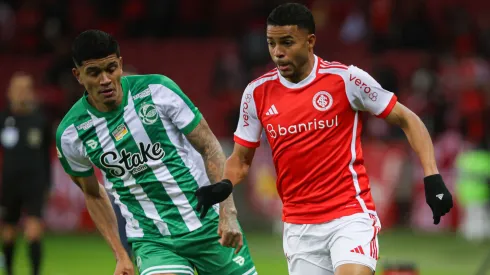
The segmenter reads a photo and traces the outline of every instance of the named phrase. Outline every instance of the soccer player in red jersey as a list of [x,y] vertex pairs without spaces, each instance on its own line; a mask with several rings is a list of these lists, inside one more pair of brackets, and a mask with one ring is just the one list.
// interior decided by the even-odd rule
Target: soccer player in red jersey
[[[289,273],[293,275],[335,275],[371,274],[375,271],[379,253],[377,236],[381,227],[370,190],[370,184],[364,165],[360,139],[362,126],[360,116],[369,113],[400,127],[405,133],[411,146],[420,159],[425,175],[424,179],[426,200],[432,211],[435,225],[453,207],[452,197],[439,174],[435,160],[431,138],[425,126],[418,116],[401,104],[393,93],[382,88],[369,74],[357,67],[325,61],[313,53],[316,38],[314,20],[310,11],[301,4],[284,4],[274,9],[267,19],[267,37],[270,54],[277,68],[250,83],[246,88],[242,99],[241,114],[235,136],[235,147],[225,166],[224,178],[220,183],[199,189],[196,194],[200,203],[198,209],[204,216],[210,206],[227,198],[235,185],[244,179],[250,166],[263,129],[272,149],[273,159],[277,173],[277,189],[283,204],[284,233],[283,238],[284,251],[288,260]],[[235,247],[242,245],[239,239],[224,240],[224,245]]]

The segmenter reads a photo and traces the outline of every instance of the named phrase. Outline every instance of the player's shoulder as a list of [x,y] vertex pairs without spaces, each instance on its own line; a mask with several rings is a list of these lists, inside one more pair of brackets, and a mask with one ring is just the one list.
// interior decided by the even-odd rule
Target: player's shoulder
[[276,80],[278,79],[278,72],[277,68],[275,68],[263,74],[259,77],[253,80],[248,84],[246,89],[252,92],[257,89],[257,88],[267,86],[265,85],[271,84]]
[[83,99],[81,97],[70,109],[65,115],[58,126],[56,133],[56,140],[60,140],[67,131],[86,130],[88,124],[91,124],[91,118],[87,110],[87,109],[83,103]]
[[134,75],[124,76],[121,81],[128,81],[130,89],[132,94],[135,94],[146,89],[150,89],[152,93],[164,91],[167,92],[171,92],[179,94],[183,93],[180,88],[175,81],[173,81],[170,77],[160,74],[148,74],[144,75]]
[[364,71],[364,70],[353,64],[347,65],[341,62],[335,61],[327,61],[319,58],[318,71],[319,74],[333,74],[343,76],[348,76],[352,77],[352,75],[360,75],[364,76],[368,73]]
[[346,74],[356,66],[351,65],[347,65],[341,62],[337,61],[329,61],[319,58],[318,59],[318,73],[321,74]]
[[145,74],[143,75],[130,75],[122,77],[122,81],[126,81],[128,82],[131,89],[145,89],[149,87],[147,86],[154,85],[159,85],[170,86],[175,85],[175,82],[167,76],[160,74]]

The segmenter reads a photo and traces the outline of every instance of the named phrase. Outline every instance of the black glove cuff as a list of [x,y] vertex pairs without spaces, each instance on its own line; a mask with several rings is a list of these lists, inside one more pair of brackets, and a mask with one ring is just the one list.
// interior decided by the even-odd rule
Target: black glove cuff
[[444,186],[444,183],[441,175],[439,174],[433,174],[435,175],[431,175],[424,178],[424,182],[425,190],[434,190],[441,186]]
[[226,183],[233,191],[233,186],[232,182],[228,179],[222,179],[221,182]]

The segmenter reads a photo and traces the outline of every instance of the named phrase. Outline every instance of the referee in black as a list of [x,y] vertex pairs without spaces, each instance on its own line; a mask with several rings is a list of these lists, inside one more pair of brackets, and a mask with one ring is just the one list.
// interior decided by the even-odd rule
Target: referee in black
[[18,72],[12,76],[8,90],[8,106],[6,110],[0,113],[0,146],[3,152],[2,175],[2,180],[0,192],[0,217],[3,223],[1,227],[4,253],[7,275],[13,275],[13,256],[20,217],[25,214],[23,226],[24,235],[29,245],[29,254],[32,266],[32,275],[39,275],[42,255],[41,242],[43,230],[42,214],[44,204],[48,196],[50,177],[50,157],[49,153],[51,142],[51,126],[39,110],[35,93],[33,79],[30,75]]

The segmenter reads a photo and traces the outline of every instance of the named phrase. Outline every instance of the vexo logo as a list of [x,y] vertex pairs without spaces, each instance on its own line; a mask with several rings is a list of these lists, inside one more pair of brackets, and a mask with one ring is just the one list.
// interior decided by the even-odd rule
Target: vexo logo
[[378,96],[378,93],[376,92],[372,92],[370,87],[360,79],[355,76],[354,77],[351,73],[350,75],[350,81],[352,82],[361,89],[364,93],[368,94],[369,97],[372,101],[376,101]]
[[314,95],[312,103],[315,108],[320,111],[325,111],[331,108],[331,107],[333,103],[333,99],[331,95],[328,92],[324,91],[320,91]]
[[277,128],[271,124],[267,124],[266,130],[269,134],[271,138],[275,139],[279,136],[285,136],[288,134],[294,134],[311,131],[312,130],[320,130],[328,128],[338,127],[339,123],[338,118],[338,114],[335,117],[329,120],[319,120],[315,119],[306,123],[295,124],[288,126],[282,126],[278,123]]
[[249,118],[249,110],[248,112],[249,105],[252,99],[252,95],[250,94],[246,94],[245,97],[245,101],[243,102],[242,109],[242,115],[244,123],[243,127],[245,127],[249,126],[248,120]]
[[159,142],[152,144],[145,144],[141,142],[139,144],[139,153],[135,153],[127,152],[126,149],[123,149],[120,154],[120,158],[118,160],[118,154],[113,151],[103,153],[100,157],[100,163],[106,168],[110,170],[110,172],[113,176],[120,177],[124,175],[126,171],[137,173],[143,171],[148,167],[144,164],[150,160],[158,160],[162,159],[165,155],[165,153],[161,146]]

